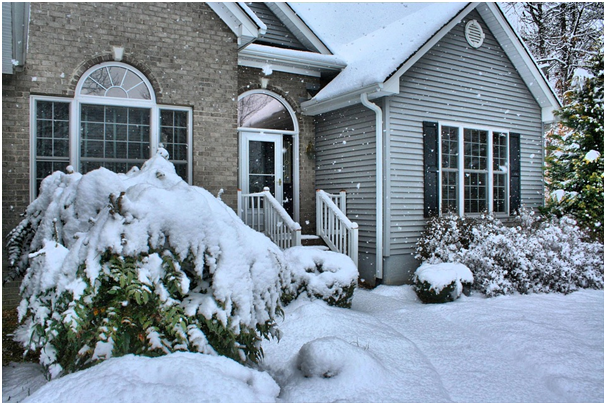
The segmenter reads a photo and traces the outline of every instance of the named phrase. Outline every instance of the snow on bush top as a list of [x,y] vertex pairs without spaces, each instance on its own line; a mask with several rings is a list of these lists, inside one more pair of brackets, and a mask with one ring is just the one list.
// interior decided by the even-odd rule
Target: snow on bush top
[[473,277],[472,273],[468,267],[459,263],[441,263],[439,264],[423,264],[415,271],[415,279],[421,282],[426,282],[432,285],[435,290],[439,291],[454,281],[459,281],[462,283],[473,283]]
[[[73,302],[68,310],[60,306],[57,300],[63,293],[71,293],[74,301],[91,299],[99,288],[102,274],[105,278],[111,270],[102,258],[107,256],[136,258],[138,281],[160,296],[161,305],[165,308],[176,304],[167,289],[162,252],[169,250],[177,262],[177,270],[181,275],[179,288],[184,314],[188,316],[202,315],[208,320],[214,318],[237,335],[244,330],[252,330],[273,320],[279,308],[280,289],[280,274],[284,266],[281,250],[266,237],[246,226],[228,206],[202,188],[190,186],[175,173],[174,166],[159,153],[144,164],[140,171],[136,168],[125,174],[117,174],[103,168],[84,174],[55,172],[42,182],[40,196],[28,207],[25,218],[9,237],[12,242],[11,261],[22,271],[29,265],[28,272],[22,284],[23,300],[19,310],[21,318],[29,312],[29,323],[22,332],[23,338],[30,340],[36,324],[46,328],[53,318],[70,325],[70,316],[77,320]],[[212,349],[200,342],[199,351],[210,353]],[[52,347],[46,365],[55,362]],[[33,234],[30,244],[24,242],[28,232]],[[20,239],[21,249],[16,247]]]

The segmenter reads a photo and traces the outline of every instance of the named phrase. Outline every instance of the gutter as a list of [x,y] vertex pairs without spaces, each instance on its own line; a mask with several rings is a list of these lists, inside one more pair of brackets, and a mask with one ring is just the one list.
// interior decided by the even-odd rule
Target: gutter
[[366,107],[375,112],[376,118],[375,124],[376,130],[376,217],[376,267],[375,276],[378,280],[383,278],[383,121],[381,108],[368,100],[368,93],[362,93],[360,96],[361,103]]

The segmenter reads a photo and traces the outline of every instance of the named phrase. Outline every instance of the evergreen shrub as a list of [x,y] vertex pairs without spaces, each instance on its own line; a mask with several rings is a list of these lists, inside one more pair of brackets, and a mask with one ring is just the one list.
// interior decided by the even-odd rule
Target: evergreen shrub
[[262,356],[261,340],[277,335],[274,319],[280,313],[281,275],[285,267],[281,250],[267,238],[244,225],[231,209],[202,188],[189,186],[177,176],[171,163],[159,155],[147,161],[141,170],[118,175],[102,168],[86,174],[56,172],[43,180],[40,195],[28,208],[22,222],[9,236],[8,244],[13,275],[24,274],[19,315],[23,323],[16,332],[16,338],[26,350],[40,353],[40,361],[53,377],[88,367],[108,358],[128,354],[157,356],[177,351],[186,351],[223,355],[245,364],[258,362]]
[[310,247],[293,247],[284,252],[287,265],[287,270],[284,274],[282,302],[286,305],[300,296],[305,295],[310,298],[324,300],[328,305],[345,308],[351,308],[352,301],[358,278],[358,271],[352,260],[347,255],[329,251],[325,251]]
[[546,292],[570,293],[581,288],[603,288],[604,282],[603,256],[605,252],[601,243],[592,242],[570,217],[543,217],[523,208],[508,227],[492,215],[485,214],[475,218],[461,218],[453,214],[433,218],[428,222],[425,232],[418,242],[416,258],[430,264],[454,262],[465,264],[472,271],[474,279],[473,288],[489,296],[515,293]]

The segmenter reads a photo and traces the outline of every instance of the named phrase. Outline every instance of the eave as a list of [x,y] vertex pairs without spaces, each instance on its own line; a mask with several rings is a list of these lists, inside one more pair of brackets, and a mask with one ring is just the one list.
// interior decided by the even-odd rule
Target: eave
[[337,57],[330,55],[326,55],[304,51],[292,50],[257,44],[251,44],[239,51],[238,65],[257,68],[271,67],[271,70],[316,77],[320,77],[322,72],[337,72],[345,67],[345,63]]

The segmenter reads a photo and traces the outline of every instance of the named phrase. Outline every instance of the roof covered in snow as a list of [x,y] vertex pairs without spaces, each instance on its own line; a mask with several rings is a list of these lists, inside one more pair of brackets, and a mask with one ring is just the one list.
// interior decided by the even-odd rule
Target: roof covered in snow
[[316,101],[320,101],[348,93],[354,90],[383,82],[406,60],[414,53],[440,29],[457,15],[469,3],[382,3],[369,2],[365,3],[289,3],[301,19],[305,21],[334,54],[346,62],[347,66],[341,73],[315,96]]

